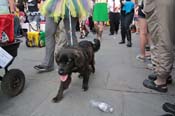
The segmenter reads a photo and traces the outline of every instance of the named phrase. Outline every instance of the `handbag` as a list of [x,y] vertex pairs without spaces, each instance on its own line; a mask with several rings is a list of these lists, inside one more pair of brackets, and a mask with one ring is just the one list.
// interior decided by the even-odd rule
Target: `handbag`
[[89,20],[88,18],[85,22],[86,25],[89,26]]
[[135,24],[131,24],[130,29],[132,33],[135,33],[136,32],[136,28]]

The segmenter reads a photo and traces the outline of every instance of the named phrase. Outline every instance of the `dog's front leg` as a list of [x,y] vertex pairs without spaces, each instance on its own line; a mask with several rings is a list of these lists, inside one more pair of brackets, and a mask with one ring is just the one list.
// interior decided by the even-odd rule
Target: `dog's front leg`
[[55,102],[55,103],[60,101],[61,99],[62,101],[63,95],[64,90],[68,89],[69,86],[71,82],[71,75],[69,75],[68,79],[64,82],[61,81],[61,83],[57,94],[56,97],[53,98],[52,101]]
[[55,103],[61,101],[61,100],[63,97],[64,86],[64,82],[61,82],[57,95],[51,100]]
[[64,82],[63,83],[63,88],[64,90],[68,89],[71,82],[71,75],[69,75],[68,79]]
[[83,76],[83,83],[82,87],[84,90],[85,91],[89,90],[88,89],[88,85],[90,73],[89,67],[84,73]]

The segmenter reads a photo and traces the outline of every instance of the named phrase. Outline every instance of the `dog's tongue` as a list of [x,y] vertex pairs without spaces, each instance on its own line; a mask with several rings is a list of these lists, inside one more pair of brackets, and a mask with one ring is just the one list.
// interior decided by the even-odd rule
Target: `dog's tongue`
[[63,82],[67,80],[68,76],[69,75],[60,75],[61,82],[62,80]]

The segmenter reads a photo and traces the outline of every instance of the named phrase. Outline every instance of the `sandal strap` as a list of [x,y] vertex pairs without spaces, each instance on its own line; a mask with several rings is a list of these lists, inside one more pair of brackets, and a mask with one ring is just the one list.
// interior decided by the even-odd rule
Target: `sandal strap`
[[144,80],[143,85],[148,88],[151,89],[161,92],[167,92],[168,88],[167,89],[167,84],[157,85],[154,81],[150,80],[146,80],[148,79]]
[[162,88],[163,87],[167,87],[167,84],[157,85],[153,80],[153,84],[154,83],[156,87]]

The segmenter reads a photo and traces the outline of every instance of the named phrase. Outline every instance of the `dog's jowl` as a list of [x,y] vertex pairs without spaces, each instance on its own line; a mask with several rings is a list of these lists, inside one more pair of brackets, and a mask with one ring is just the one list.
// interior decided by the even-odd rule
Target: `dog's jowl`
[[95,64],[94,53],[98,51],[100,48],[100,42],[98,39],[94,39],[94,40],[93,44],[91,41],[81,41],[78,46],[69,46],[62,48],[56,57],[56,62],[59,67],[58,74],[59,72],[61,82],[57,95],[53,98],[53,102],[57,102],[61,100],[63,98],[63,94],[64,90],[68,88],[71,81],[71,76],[73,72],[78,72],[83,79],[82,88],[85,91],[89,90],[88,89],[88,85],[89,77],[91,72],[95,73]]

